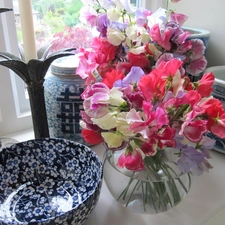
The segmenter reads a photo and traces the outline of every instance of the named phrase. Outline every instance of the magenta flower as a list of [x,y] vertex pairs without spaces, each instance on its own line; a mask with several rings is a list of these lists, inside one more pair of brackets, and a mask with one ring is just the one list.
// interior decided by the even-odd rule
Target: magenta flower
[[128,101],[130,109],[131,108],[142,108],[143,101],[145,100],[143,94],[139,88],[134,88],[133,85],[128,85],[127,87],[123,88],[124,98],[125,99]]
[[162,128],[162,126],[169,123],[168,117],[164,109],[160,107],[157,107],[155,111],[152,111],[153,107],[152,103],[147,102],[143,102],[143,116],[134,109],[131,109],[128,113],[126,118],[129,125],[130,124],[131,124],[130,129],[134,131],[135,134],[140,133],[143,137],[144,138],[148,138],[152,135],[157,131]]
[[129,170],[134,171],[134,172],[139,171],[144,169],[144,165],[141,153],[136,149],[132,149],[132,151],[124,152],[121,154],[118,160],[117,165],[118,167],[123,168],[125,167],[126,168]]

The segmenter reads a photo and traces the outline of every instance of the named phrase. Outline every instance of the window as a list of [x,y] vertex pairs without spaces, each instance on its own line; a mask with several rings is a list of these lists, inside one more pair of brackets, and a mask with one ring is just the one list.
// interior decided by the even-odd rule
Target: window
[[[23,81],[17,76],[15,76],[13,72],[6,68],[0,65],[0,108],[1,112],[0,131],[0,136],[6,135],[6,134],[19,131],[20,130],[24,130],[32,127],[32,123],[31,118],[29,111],[29,102],[25,97],[23,85]],[[9,52],[18,55],[18,50],[17,37],[15,28],[15,24],[13,12],[8,12],[0,14],[0,51],[5,52]],[[0,0],[1,7],[9,8],[13,8],[12,0]]]
[[[32,127],[32,122],[30,112],[29,100],[26,97],[24,90],[24,84],[22,80],[10,70],[0,65],[0,136],[6,135],[15,132],[22,130],[28,129]],[[0,0],[0,7],[13,8],[13,4],[15,6],[13,12],[8,12],[0,14],[0,52],[9,52],[19,56],[18,49],[18,44],[21,40],[21,33],[19,33],[17,39],[16,26],[19,19],[17,14],[19,9],[15,7],[17,0]],[[33,0],[35,21],[38,23],[43,19],[48,22],[50,21],[53,25],[59,23],[56,18],[52,19],[50,14],[41,15],[40,5],[46,6],[52,3],[63,2],[60,0]],[[37,48],[43,44],[40,38],[43,36],[43,31],[45,31],[45,35],[47,35],[49,31],[49,26],[40,24],[35,27],[40,28],[38,35],[39,39]],[[69,17],[74,13],[74,8],[69,7],[66,9],[71,10],[68,14],[64,13],[65,17],[64,18],[69,26],[71,19],[75,17]],[[139,7],[146,2],[144,0],[130,0]],[[58,13],[62,13],[65,8],[62,4],[61,11],[59,9]],[[55,32],[60,31],[56,27]],[[80,0],[70,0],[74,2]],[[52,8],[52,13],[54,12],[54,8]],[[74,4],[76,7],[80,5]],[[77,21],[73,21],[74,24]],[[54,32],[51,31],[52,35]],[[66,0],[63,1],[66,3]]]

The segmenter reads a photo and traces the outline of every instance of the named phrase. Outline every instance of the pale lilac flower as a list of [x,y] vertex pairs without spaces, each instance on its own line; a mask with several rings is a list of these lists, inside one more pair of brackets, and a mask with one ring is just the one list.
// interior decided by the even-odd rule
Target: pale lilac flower
[[138,8],[135,13],[136,21],[137,25],[139,25],[141,27],[145,25],[147,21],[147,17],[153,14],[152,13],[152,12],[146,9],[140,8]]
[[128,23],[116,22],[117,21],[112,22],[111,20],[110,25],[109,27],[116,30],[121,31],[127,28],[129,25]]
[[96,23],[96,27],[97,31],[101,32],[100,33],[101,38],[102,37],[106,37],[107,34],[108,22],[107,14],[105,13],[103,14],[102,14],[97,18]]
[[141,77],[145,75],[144,71],[139,67],[132,67],[130,71],[127,75],[123,80],[119,80],[115,82],[114,87],[125,87],[129,85],[129,84],[133,84],[138,83]]
[[207,159],[211,158],[209,151],[211,148],[212,150],[215,144],[216,140],[214,140],[206,136],[203,136],[203,137],[199,144],[200,144],[201,148],[201,150],[202,150],[204,154]]
[[203,153],[197,151],[194,147],[190,146],[181,151],[181,155],[177,162],[177,164],[179,168],[183,173],[187,173],[193,168],[195,168],[196,173],[197,172],[199,168],[199,166],[203,161],[205,157]]

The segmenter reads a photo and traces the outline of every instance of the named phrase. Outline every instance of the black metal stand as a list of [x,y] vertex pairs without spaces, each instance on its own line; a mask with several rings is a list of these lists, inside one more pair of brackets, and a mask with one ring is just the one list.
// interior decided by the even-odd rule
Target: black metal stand
[[20,58],[14,55],[7,53],[0,52],[0,57],[4,58],[0,63],[0,65],[4,66],[10,69],[16,73],[26,84],[28,88],[29,98],[31,109],[35,139],[49,137],[49,132],[46,112],[45,103],[44,92],[44,88],[43,84],[44,82],[44,78],[47,72],[49,67],[54,60],[58,58],[63,57],[75,54],[69,51],[74,50],[74,48],[68,49],[63,49],[55,52],[51,54],[47,57],[49,51],[51,46],[49,45],[44,48],[40,49],[38,52],[39,59],[31,59],[27,64],[23,60],[24,56]]

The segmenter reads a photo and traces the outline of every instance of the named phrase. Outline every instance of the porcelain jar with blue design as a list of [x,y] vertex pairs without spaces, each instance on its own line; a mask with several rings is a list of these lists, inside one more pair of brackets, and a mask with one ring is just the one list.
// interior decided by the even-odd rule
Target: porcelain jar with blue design
[[76,54],[75,56],[69,56],[58,59],[53,62],[48,73],[45,78],[44,86],[45,92],[45,100],[49,130],[50,137],[58,138],[62,138],[75,141],[84,144],[84,141],[81,135],[81,129],[79,124],[81,117],[80,112],[83,108],[83,100],[81,99],[81,95],[84,90],[84,86],[85,80],[81,79],[79,75],[76,75],[76,69],[78,62]]
[[199,28],[187,27],[183,27],[183,29],[190,32],[191,33],[190,37],[187,38],[190,39],[197,39],[195,38],[202,40],[204,44],[205,48],[205,55],[208,47],[208,46],[211,34],[211,32],[207,30]]
[[[205,73],[209,73],[211,72],[214,74],[215,78],[213,85],[213,89],[211,95],[215,98],[219,99],[222,102],[224,110],[225,110],[225,65],[219,65],[221,66],[216,66],[208,67],[205,71]],[[213,149],[217,151],[225,154],[225,139],[217,136],[210,132],[206,135],[208,136],[216,141]]]

